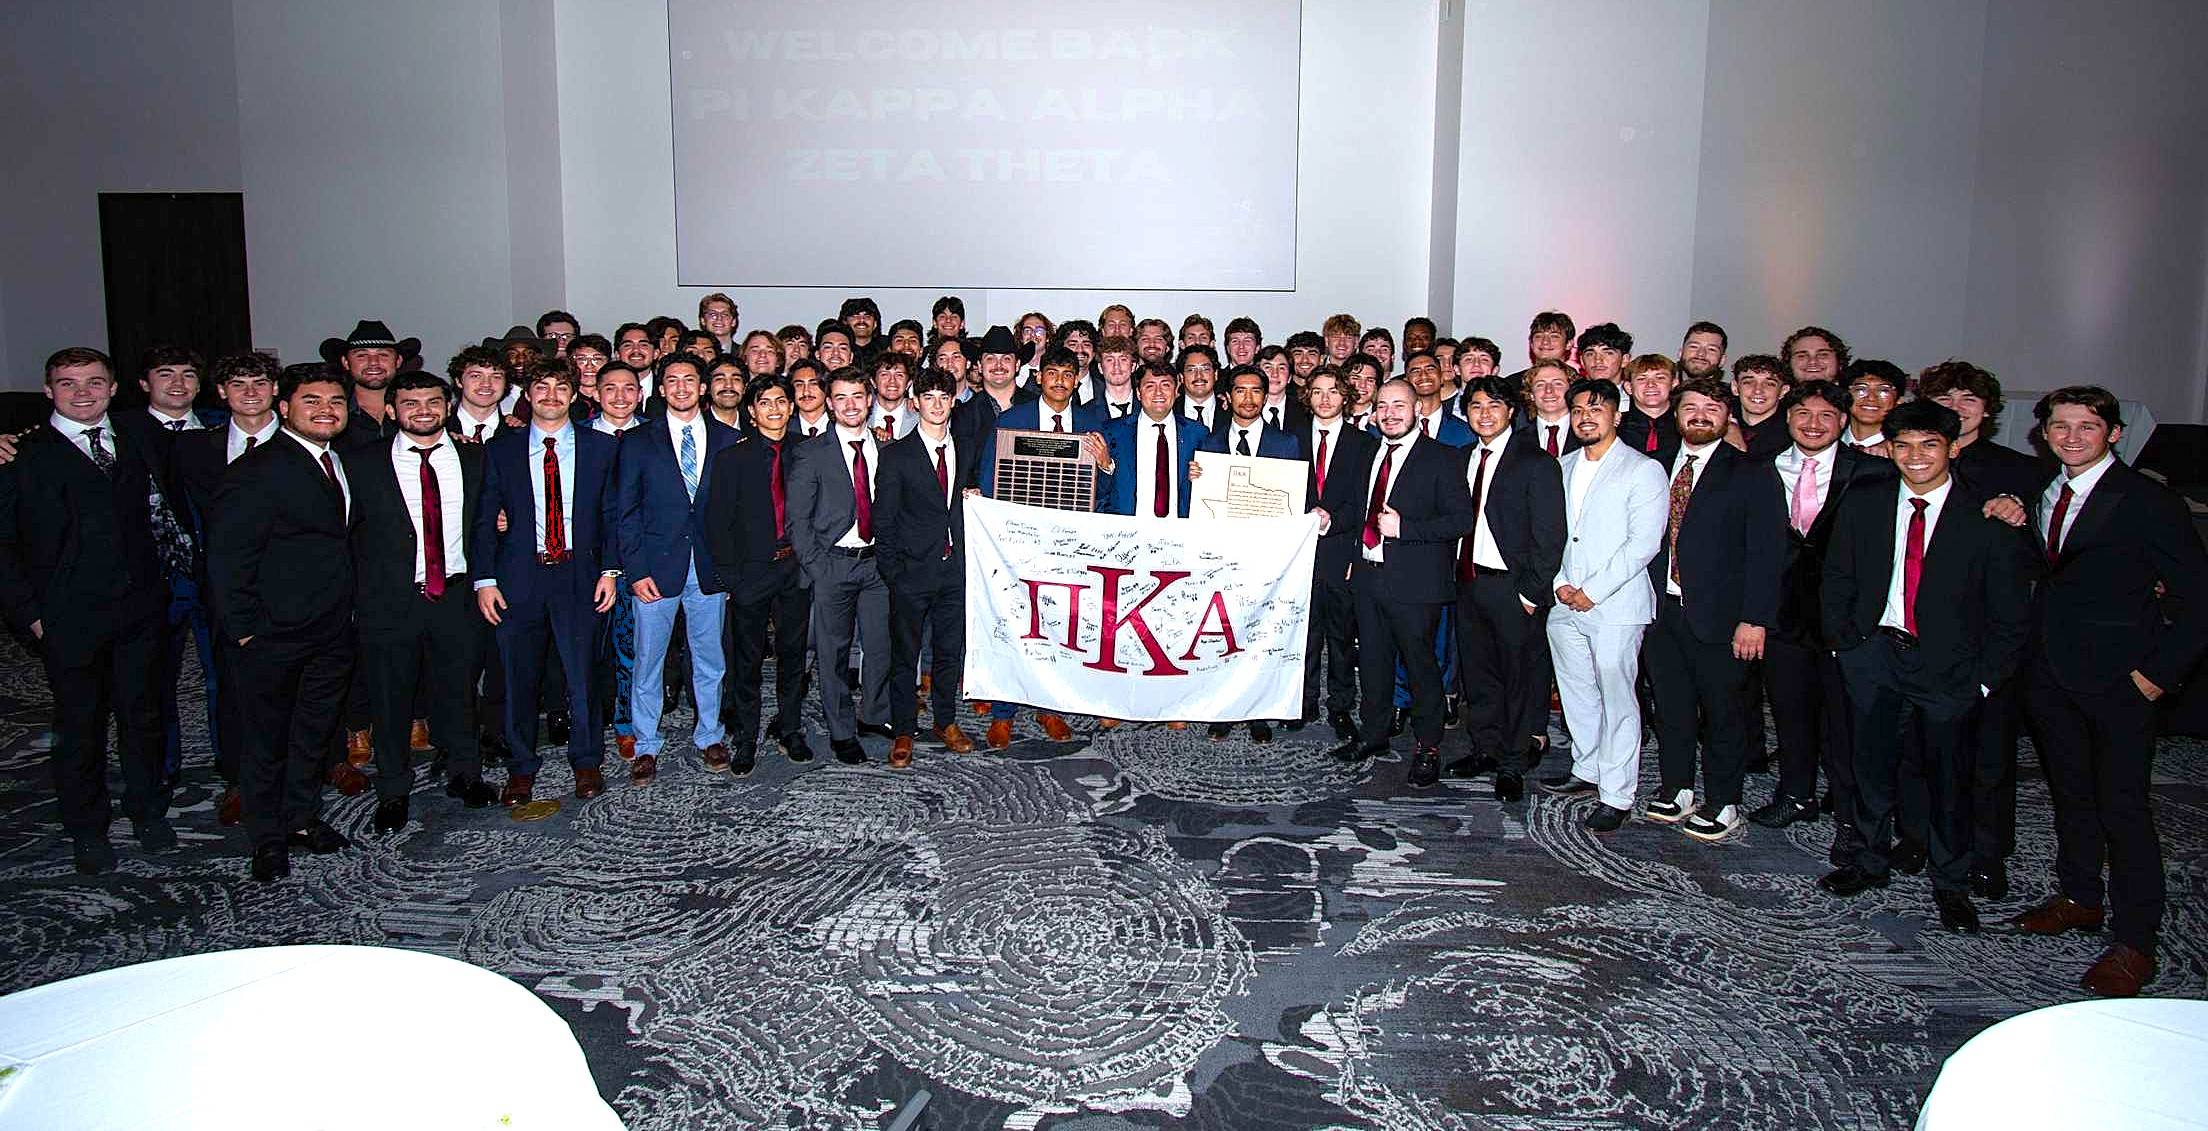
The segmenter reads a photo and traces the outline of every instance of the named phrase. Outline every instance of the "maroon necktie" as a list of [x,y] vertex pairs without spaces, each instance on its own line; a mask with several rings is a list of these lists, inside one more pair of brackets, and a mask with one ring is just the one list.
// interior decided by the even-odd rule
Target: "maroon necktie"
[[331,486],[335,488],[340,498],[340,515],[344,515],[344,488],[338,477],[330,452],[326,450],[320,455],[320,464]]
[[424,595],[432,601],[441,599],[445,591],[446,570],[443,541],[441,491],[439,481],[431,462],[431,455],[437,448],[414,448],[419,457],[422,505],[422,547],[424,566]]
[[1644,442],[1643,453],[1653,453],[1657,451],[1659,438],[1657,425],[1655,419],[1651,417]]
[[1424,438],[1430,439],[1434,436],[1433,427],[1433,417],[1429,416],[1421,420],[1421,430]]
[[1157,432],[1153,492],[1154,498],[1153,509],[1154,517],[1168,517],[1171,485],[1169,465],[1169,443],[1164,424],[1159,423],[1155,425]]
[[854,507],[857,535],[862,542],[871,543],[873,539],[872,512],[868,466],[864,451],[864,439],[848,442],[853,451],[852,474],[854,489]]
[[1551,424],[1546,426],[1548,431],[1546,446],[1547,454],[1553,457],[1559,456],[1558,437],[1559,426]]
[[1484,493],[1490,450],[1483,444],[1479,452],[1479,463],[1475,476],[1472,494],[1472,511],[1475,520],[1474,525],[1464,536],[1457,574],[1460,581],[1469,581],[1476,575],[1477,569],[1474,559],[1477,525],[1484,503]]
[[480,443],[483,441],[486,422],[478,422],[474,426],[473,442]]
[[883,424],[883,428],[892,436],[896,435],[895,428],[896,413],[884,413]]
[[775,520],[775,538],[778,545],[787,540],[786,514],[786,502],[781,443],[769,441],[771,453],[770,465],[770,492]]
[[1375,478],[1362,537],[1362,545],[1368,549],[1379,547],[1382,540],[1378,519],[1380,511],[1385,508],[1393,458],[1400,444],[1390,443]]
[[1329,430],[1322,428],[1319,432],[1319,440],[1314,470],[1317,493],[1323,498],[1328,460],[1328,448]]
[[2068,510],[2074,498],[2074,494],[2069,483],[2064,483],[2061,488],[2049,528],[2047,542],[2047,560],[2051,566],[2058,562],[2064,533],[2063,529]]
[[1052,417],[1053,423],[1052,431],[1056,433],[1064,433],[1066,430],[1063,424],[1062,414],[1054,412]]
[[1914,509],[1907,528],[1903,577],[1903,610],[1904,628],[1913,636],[1917,631],[1917,619],[1915,610],[1922,570],[1925,549],[1927,500],[1913,497],[1910,502]]
[[[946,457],[947,444],[938,444],[936,448],[935,470],[939,488],[943,495],[948,510],[951,503],[950,483]],[[948,527],[947,526],[944,556],[949,557],[954,549]]]
[[544,535],[544,556],[555,564],[567,559],[567,540],[561,503],[560,470],[555,437],[544,438],[543,473],[545,500]]

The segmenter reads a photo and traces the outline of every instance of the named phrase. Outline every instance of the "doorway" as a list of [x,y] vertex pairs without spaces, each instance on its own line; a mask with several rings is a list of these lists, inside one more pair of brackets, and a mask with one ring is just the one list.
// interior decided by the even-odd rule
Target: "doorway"
[[[209,366],[218,357],[252,348],[245,239],[241,193],[100,193],[98,201],[110,355],[116,360],[119,393],[141,403],[139,360],[146,347],[159,344],[183,345],[197,351]],[[202,371],[202,407],[216,403]]]

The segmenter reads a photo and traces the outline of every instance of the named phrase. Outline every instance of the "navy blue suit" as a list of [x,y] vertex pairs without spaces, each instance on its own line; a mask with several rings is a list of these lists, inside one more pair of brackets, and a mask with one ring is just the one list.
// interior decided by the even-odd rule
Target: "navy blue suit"
[[704,526],[713,457],[737,443],[741,434],[702,412],[706,449],[698,453],[699,478],[696,496],[690,497],[683,480],[674,440],[667,423],[656,421],[637,429],[621,444],[617,470],[616,528],[620,559],[625,565],[624,584],[649,576],[663,596],[680,596],[693,566],[702,593],[722,592],[720,577],[712,562]]
[[[998,429],[1051,431],[1048,419],[1050,410],[1042,400],[1036,399],[1015,404],[997,415],[990,429],[980,432],[977,438],[982,445],[978,484],[983,494],[993,498],[996,441],[993,433]],[[1066,425],[1069,433],[1100,432],[1108,421],[1101,406],[1093,402],[1087,405],[1071,404],[1064,414],[1069,418]]]
[[[1107,490],[1102,491],[1108,512],[1123,515],[1133,515],[1139,494],[1139,484],[1154,475],[1154,468],[1139,465],[1136,428],[1157,424],[1139,411],[1135,415],[1108,422],[1102,430],[1114,467]],[[1202,425],[1183,416],[1173,415],[1163,422],[1174,429],[1175,436],[1177,517],[1187,518],[1190,492],[1188,470],[1194,454],[1203,449],[1209,435]]]

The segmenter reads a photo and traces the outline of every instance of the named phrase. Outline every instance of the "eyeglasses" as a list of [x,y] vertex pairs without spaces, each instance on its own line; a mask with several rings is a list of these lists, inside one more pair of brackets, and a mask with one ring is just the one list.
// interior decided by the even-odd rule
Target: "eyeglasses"
[[1857,398],[1872,397],[1883,400],[1893,400],[1898,394],[1898,390],[1891,386],[1883,383],[1871,383],[1865,382],[1849,385],[1850,395]]

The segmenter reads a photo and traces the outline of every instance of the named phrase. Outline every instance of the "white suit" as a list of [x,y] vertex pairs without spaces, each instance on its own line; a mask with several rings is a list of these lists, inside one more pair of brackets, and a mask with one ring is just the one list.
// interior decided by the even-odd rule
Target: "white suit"
[[1663,466],[1624,445],[1613,443],[1601,460],[1587,461],[1585,448],[1565,454],[1560,461],[1567,497],[1567,543],[1553,588],[1576,586],[1595,604],[1586,612],[1575,611],[1560,601],[1550,613],[1547,630],[1566,727],[1573,745],[1573,775],[1599,785],[1602,802],[1615,808],[1631,809],[1637,788],[1642,730],[1636,688],[1640,640],[1654,617],[1654,591],[1646,569],[1661,547],[1668,520],[1668,485]]

